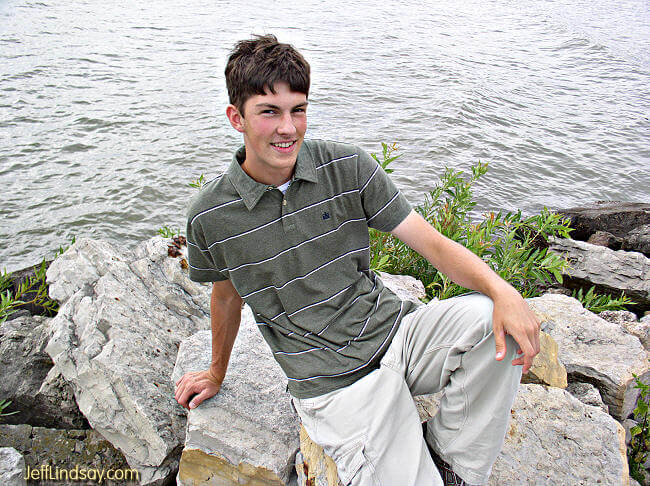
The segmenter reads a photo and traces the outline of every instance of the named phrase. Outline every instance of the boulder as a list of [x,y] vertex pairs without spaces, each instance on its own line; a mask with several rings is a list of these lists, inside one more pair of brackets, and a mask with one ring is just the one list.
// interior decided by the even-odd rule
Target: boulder
[[[650,204],[642,203],[611,201],[600,201],[586,206],[558,210],[557,212],[569,218],[574,229],[571,233],[571,237],[576,240],[587,241],[589,237],[598,231],[606,231],[621,239],[638,227],[645,225],[650,225]],[[633,251],[642,251],[634,247]]]
[[627,311],[621,310],[619,311],[603,311],[598,314],[601,318],[619,325],[627,332],[639,338],[645,349],[650,351],[650,320],[639,321],[634,313]]
[[[26,470],[39,470],[41,475],[39,479],[45,479],[42,474],[52,477],[59,470],[70,471],[77,466],[88,470],[92,469],[108,471],[110,469],[128,469],[128,465],[122,453],[116,449],[97,432],[92,430],[54,429],[24,425],[0,425],[0,447],[11,447],[24,455],[24,463]],[[45,466],[50,466],[49,471],[41,470]],[[12,484],[0,481],[0,484]],[[132,481],[126,484],[136,484]]]
[[296,457],[296,470],[298,477],[297,484],[300,486],[343,486],[338,477],[337,469],[333,460],[324,451],[322,447],[312,441],[305,430],[301,425],[300,430],[300,451]]
[[169,381],[180,340],[209,327],[209,287],[191,282],[178,260],[167,257],[167,243],[158,237],[143,243],[133,251],[119,251],[107,243],[88,239],[80,239],[52,263],[47,273],[50,295],[62,304],[59,312],[50,323],[52,336],[46,348],[56,368],[71,385],[79,408],[93,428],[124,453],[129,465],[139,471],[142,484],[162,483],[175,476],[185,431],[185,413],[174,399],[174,386]]
[[584,309],[577,299],[557,294],[545,294],[539,297],[526,300],[542,323],[543,330],[551,335],[557,344],[560,358],[566,368],[569,382],[587,382],[595,386],[599,391],[612,416],[619,420],[626,418],[634,408],[639,392],[634,386],[633,373],[638,374],[645,383],[650,382],[647,354],[638,338],[627,333],[618,325],[607,321]]
[[558,346],[551,336],[543,331],[540,331],[540,351],[534,359],[531,367],[527,373],[522,376],[521,383],[529,383],[544,384],[561,388],[567,388],[567,372],[565,368],[558,358]]
[[636,303],[635,309],[644,310],[650,309],[650,259],[638,252],[618,251],[580,241],[569,239],[550,238],[550,250],[567,258],[570,266],[563,274],[569,286],[589,286],[594,285],[602,292],[612,293],[617,296],[623,292]]
[[613,250],[620,250],[622,245],[622,238],[617,237],[609,232],[603,231],[597,231],[588,238],[587,242],[594,245],[607,247]]
[[14,449],[9,447],[0,447],[0,484],[11,486],[26,486],[25,475],[25,463],[22,455]]
[[19,411],[4,418],[4,423],[17,424],[23,423],[35,426],[58,428],[88,428],[88,423],[79,410],[74,398],[72,389],[61,377],[59,373],[52,370],[53,365],[52,358],[44,351],[49,338],[49,318],[38,316],[25,315],[6,322],[0,328],[0,397],[12,402],[8,411]]
[[523,384],[520,388],[511,413],[511,420],[504,445],[494,465],[488,484],[492,486],[553,485],[629,485],[629,477],[624,432],[622,426],[606,413],[597,408],[582,403],[565,390],[541,385]]
[[650,224],[646,224],[637,227],[628,232],[623,239],[621,249],[624,250],[641,252],[650,258]]
[[587,405],[598,407],[605,412],[608,413],[608,408],[604,403],[598,389],[589,383],[573,382],[567,386],[566,390],[583,403]]
[[[196,408],[189,411],[184,446],[177,481],[179,485],[237,484],[284,485],[295,475],[294,468],[296,453],[299,447],[299,418],[293,409],[286,388],[286,377],[272,355],[256,325],[249,307],[245,305],[238,334],[232,352],[227,374],[219,393]],[[202,331],[183,341],[179,350],[171,382],[175,382],[187,372],[208,369],[211,358],[211,332]]]
[[377,272],[377,273],[386,287],[394,293],[402,300],[406,300],[414,302],[417,304],[422,304],[422,300],[426,298],[427,296],[424,286],[421,281],[411,276],[403,275],[395,275],[382,272]]

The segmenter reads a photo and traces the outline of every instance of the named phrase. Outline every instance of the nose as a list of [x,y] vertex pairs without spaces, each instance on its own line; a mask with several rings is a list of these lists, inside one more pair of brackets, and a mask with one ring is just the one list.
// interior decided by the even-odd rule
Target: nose
[[292,113],[284,113],[277,128],[277,133],[284,135],[290,135],[296,133],[296,128],[292,118]]

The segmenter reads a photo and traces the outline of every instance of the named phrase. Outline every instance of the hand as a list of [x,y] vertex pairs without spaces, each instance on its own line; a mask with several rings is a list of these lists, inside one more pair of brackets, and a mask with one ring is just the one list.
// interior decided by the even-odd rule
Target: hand
[[176,382],[176,387],[175,398],[178,403],[185,408],[194,409],[205,400],[217,394],[221,386],[221,381],[212,375],[210,370],[203,370],[205,371],[188,372]]
[[535,356],[539,353],[540,347],[539,341],[540,323],[527,304],[516,290],[510,287],[494,299],[493,326],[496,344],[496,359],[500,361],[506,356],[506,345],[505,334],[510,334],[519,345],[518,356],[512,361],[512,365],[523,365],[523,374],[527,373],[531,366]]

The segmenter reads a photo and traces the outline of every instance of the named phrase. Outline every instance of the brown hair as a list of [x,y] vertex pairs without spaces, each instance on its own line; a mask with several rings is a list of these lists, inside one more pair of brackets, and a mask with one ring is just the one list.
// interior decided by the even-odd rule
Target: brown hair
[[228,59],[225,71],[226,82],[230,103],[236,106],[243,117],[244,104],[248,98],[257,94],[264,95],[267,89],[275,95],[273,85],[278,82],[286,82],[292,91],[303,93],[308,96],[310,84],[310,66],[298,51],[289,44],[279,43],[276,37],[270,33],[263,36],[255,35],[253,39],[240,41],[236,43]]

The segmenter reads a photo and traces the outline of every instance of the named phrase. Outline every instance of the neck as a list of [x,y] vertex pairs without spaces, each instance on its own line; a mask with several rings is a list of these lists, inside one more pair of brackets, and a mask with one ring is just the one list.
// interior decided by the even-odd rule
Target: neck
[[257,171],[255,166],[246,159],[241,165],[242,170],[250,177],[257,182],[268,185],[280,186],[291,179],[294,173],[295,165],[282,171]]

